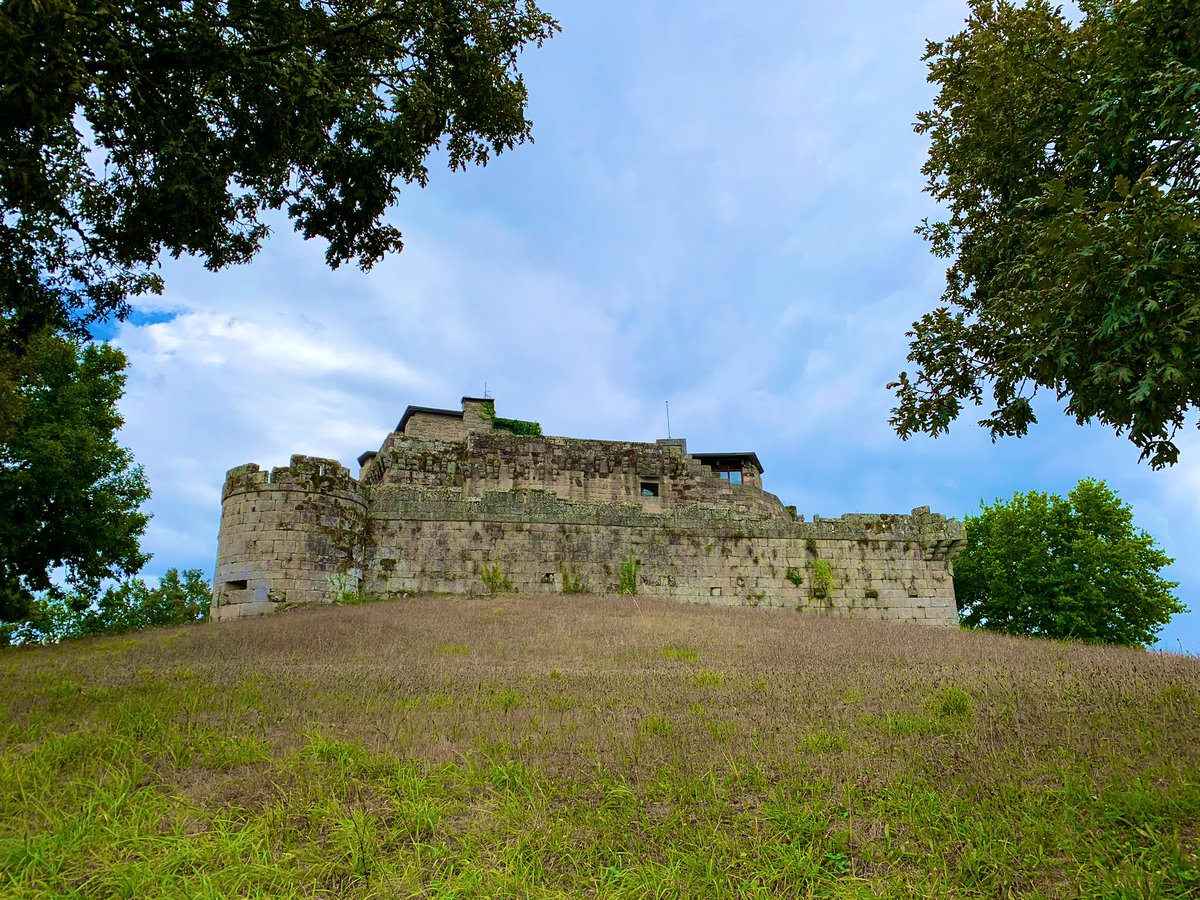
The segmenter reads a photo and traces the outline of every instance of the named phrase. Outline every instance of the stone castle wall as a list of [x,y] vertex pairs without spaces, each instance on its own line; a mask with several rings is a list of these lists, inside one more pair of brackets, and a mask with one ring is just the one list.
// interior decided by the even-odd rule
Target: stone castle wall
[[378,452],[364,454],[358,480],[336,461],[293,455],[290,465],[267,472],[252,464],[231,469],[226,478],[214,589],[214,618],[262,614],[288,603],[329,602],[348,592],[384,597],[419,592],[480,592],[501,586],[524,592],[628,592],[698,602],[791,608],[830,615],[907,620],[940,626],[956,623],[950,561],[964,542],[961,525],[920,507],[909,515],[853,515],[807,522],[762,489],[756,458],[732,453],[745,461],[743,484],[731,484],[687,451],[683,440],[642,443],[520,436],[492,429],[489,401],[464,398],[462,414],[411,407]]
[[[565,503],[547,492],[488,493],[478,500],[464,501],[378,489],[370,506],[375,548],[369,553],[363,591],[378,596],[437,591],[460,593],[487,591],[488,578],[507,581],[522,593],[585,591],[616,594],[632,572],[638,594],[725,605],[774,606],[848,617],[908,620],[947,626],[957,621],[948,558],[960,537],[955,524],[922,508],[907,516],[854,516],[814,522],[749,520],[702,511],[656,516],[629,505]],[[831,582],[822,590],[818,559],[827,564]]]

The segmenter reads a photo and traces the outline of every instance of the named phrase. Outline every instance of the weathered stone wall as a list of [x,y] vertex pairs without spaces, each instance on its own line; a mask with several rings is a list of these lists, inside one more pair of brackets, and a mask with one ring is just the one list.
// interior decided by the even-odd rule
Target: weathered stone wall
[[409,419],[405,426],[404,435],[413,439],[443,441],[462,441],[466,434],[463,417],[450,415],[416,412]]
[[[636,593],[709,603],[784,607],[847,617],[910,620],[932,625],[953,625],[956,621],[953,586],[947,559],[962,541],[960,526],[922,508],[907,516],[853,516],[812,522],[742,519],[713,510],[693,509],[656,517],[633,505],[564,503],[547,492],[488,493],[478,500],[452,500],[435,492],[423,496],[382,488],[374,491],[370,511],[375,538],[362,588],[369,594],[384,595],[424,591],[475,592],[487,590],[484,567],[522,592],[560,592],[577,587],[594,593],[619,591],[624,567],[636,566]],[[819,559],[827,565],[831,583],[822,591]]]
[[222,517],[214,582],[213,617],[219,619],[267,613],[281,603],[330,602],[340,590],[358,591],[369,535],[366,501],[357,483],[337,461],[292,455],[289,466],[263,471],[254,463],[234,468],[227,474],[222,497]]
[[[788,517],[788,513],[775,496],[760,489],[756,470],[745,485],[731,485],[677,446],[551,437],[518,436],[496,431],[469,434],[464,442],[442,442],[409,438],[413,415],[404,434],[391,434],[370,464],[371,482],[400,488],[436,489],[465,500],[488,492],[532,490],[551,491],[560,499],[576,502],[632,502],[651,514],[688,506],[727,509],[743,517]],[[641,497],[642,482],[655,482],[660,494],[656,497]]]

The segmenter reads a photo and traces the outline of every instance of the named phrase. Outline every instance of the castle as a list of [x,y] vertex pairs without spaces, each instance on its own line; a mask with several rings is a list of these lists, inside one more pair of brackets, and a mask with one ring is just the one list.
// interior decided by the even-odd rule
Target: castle
[[268,472],[251,463],[229,470],[224,484],[212,613],[215,620],[267,613],[286,604],[329,602],[351,596],[387,597],[421,592],[626,593],[718,604],[780,607],[847,617],[904,620],[943,626],[957,623],[950,562],[963,546],[962,525],[921,506],[908,515],[851,515],[807,521],[762,488],[763,466],[753,452],[689,453],[682,438],[639,443],[542,436],[538,424],[496,417],[493,399],[463,397],[460,411],[410,406],[380,449],[362,454],[358,479],[336,461],[302,456]]

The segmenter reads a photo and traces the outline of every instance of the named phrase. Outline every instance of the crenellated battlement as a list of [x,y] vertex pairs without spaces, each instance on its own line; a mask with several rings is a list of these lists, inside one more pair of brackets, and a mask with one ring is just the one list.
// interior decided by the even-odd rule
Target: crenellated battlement
[[295,454],[287,465],[266,471],[253,463],[233,468],[226,475],[213,607],[218,618],[268,612],[283,603],[328,602],[348,593],[383,596],[416,592],[477,592],[500,584],[522,592],[624,591],[711,603],[783,607],[832,615],[902,619],[947,626],[956,620],[950,562],[964,544],[963,526],[922,506],[906,514],[852,514],[807,520],[762,487],[762,464],[751,452],[690,453],[682,438],[646,443],[543,436],[537,423],[497,418],[491,399],[463,398],[462,411],[410,406],[379,449],[361,455],[359,480],[336,460]]
[[358,481],[351,476],[348,469],[335,460],[301,455],[291,455],[289,465],[265,470],[255,463],[249,463],[234,467],[227,472],[222,493],[222,500],[238,494],[271,490],[287,490],[336,494],[359,494],[360,490]]

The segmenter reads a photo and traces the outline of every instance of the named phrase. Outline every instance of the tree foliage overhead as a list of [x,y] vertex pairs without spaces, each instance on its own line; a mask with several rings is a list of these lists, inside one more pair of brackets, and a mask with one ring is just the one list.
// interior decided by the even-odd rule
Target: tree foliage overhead
[[926,191],[943,204],[949,217],[919,227],[935,254],[949,260],[943,304],[914,324],[909,359],[916,369],[892,385],[900,401],[891,422],[901,436],[945,431],[967,402],[980,406],[990,390],[992,409],[981,422],[994,436],[1023,435],[1035,420],[1030,400],[1039,389],[1052,391],[1079,423],[1095,419],[1128,436],[1155,468],[1177,462],[1175,436],[1200,406],[1200,0],[1082,0],[1077,24],[1045,1],[973,0],[966,29],[945,41],[927,43],[928,79],[941,88],[933,109],[919,114],[916,130],[930,137]]
[[522,46],[550,38],[558,26],[530,0],[110,0],[1,0],[0,22],[0,316],[17,337],[47,323],[61,329],[127,310],[128,295],[161,287],[152,266],[162,253],[198,255],[213,269],[250,259],[266,237],[265,211],[283,209],[306,237],[324,237],[331,266],[354,259],[365,269],[402,243],[399,231],[380,220],[403,183],[426,183],[428,154],[444,143],[451,168],[480,163],[529,137],[525,86],[514,65]]
[[1174,561],[1159,549],[1150,535],[1134,527],[1131,510],[1101,481],[1081,480],[1066,498],[1038,492],[1016,493],[1010,502],[983,506],[981,516],[965,518],[967,546],[954,564],[954,585],[963,624],[1002,632],[1123,645],[1149,645],[1172,615],[1187,611],[1171,591],[1179,584],[1160,578],[1159,571]]
[[116,444],[115,433],[123,422],[115,407],[124,387],[125,355],[105,343],[81,344],[77,341],[43,330],[29,342],[4,409],[12,431],[0,444],[0,604],[0,621],[20,621],[38,593],[57,590],[54,578],[57,571],[71,588],[83,595],[94,594],[103,579],[131,574],[139,570],[147,558],[138,545],[149,517],[139,510],[149,493],[143,473],[127,450]]

